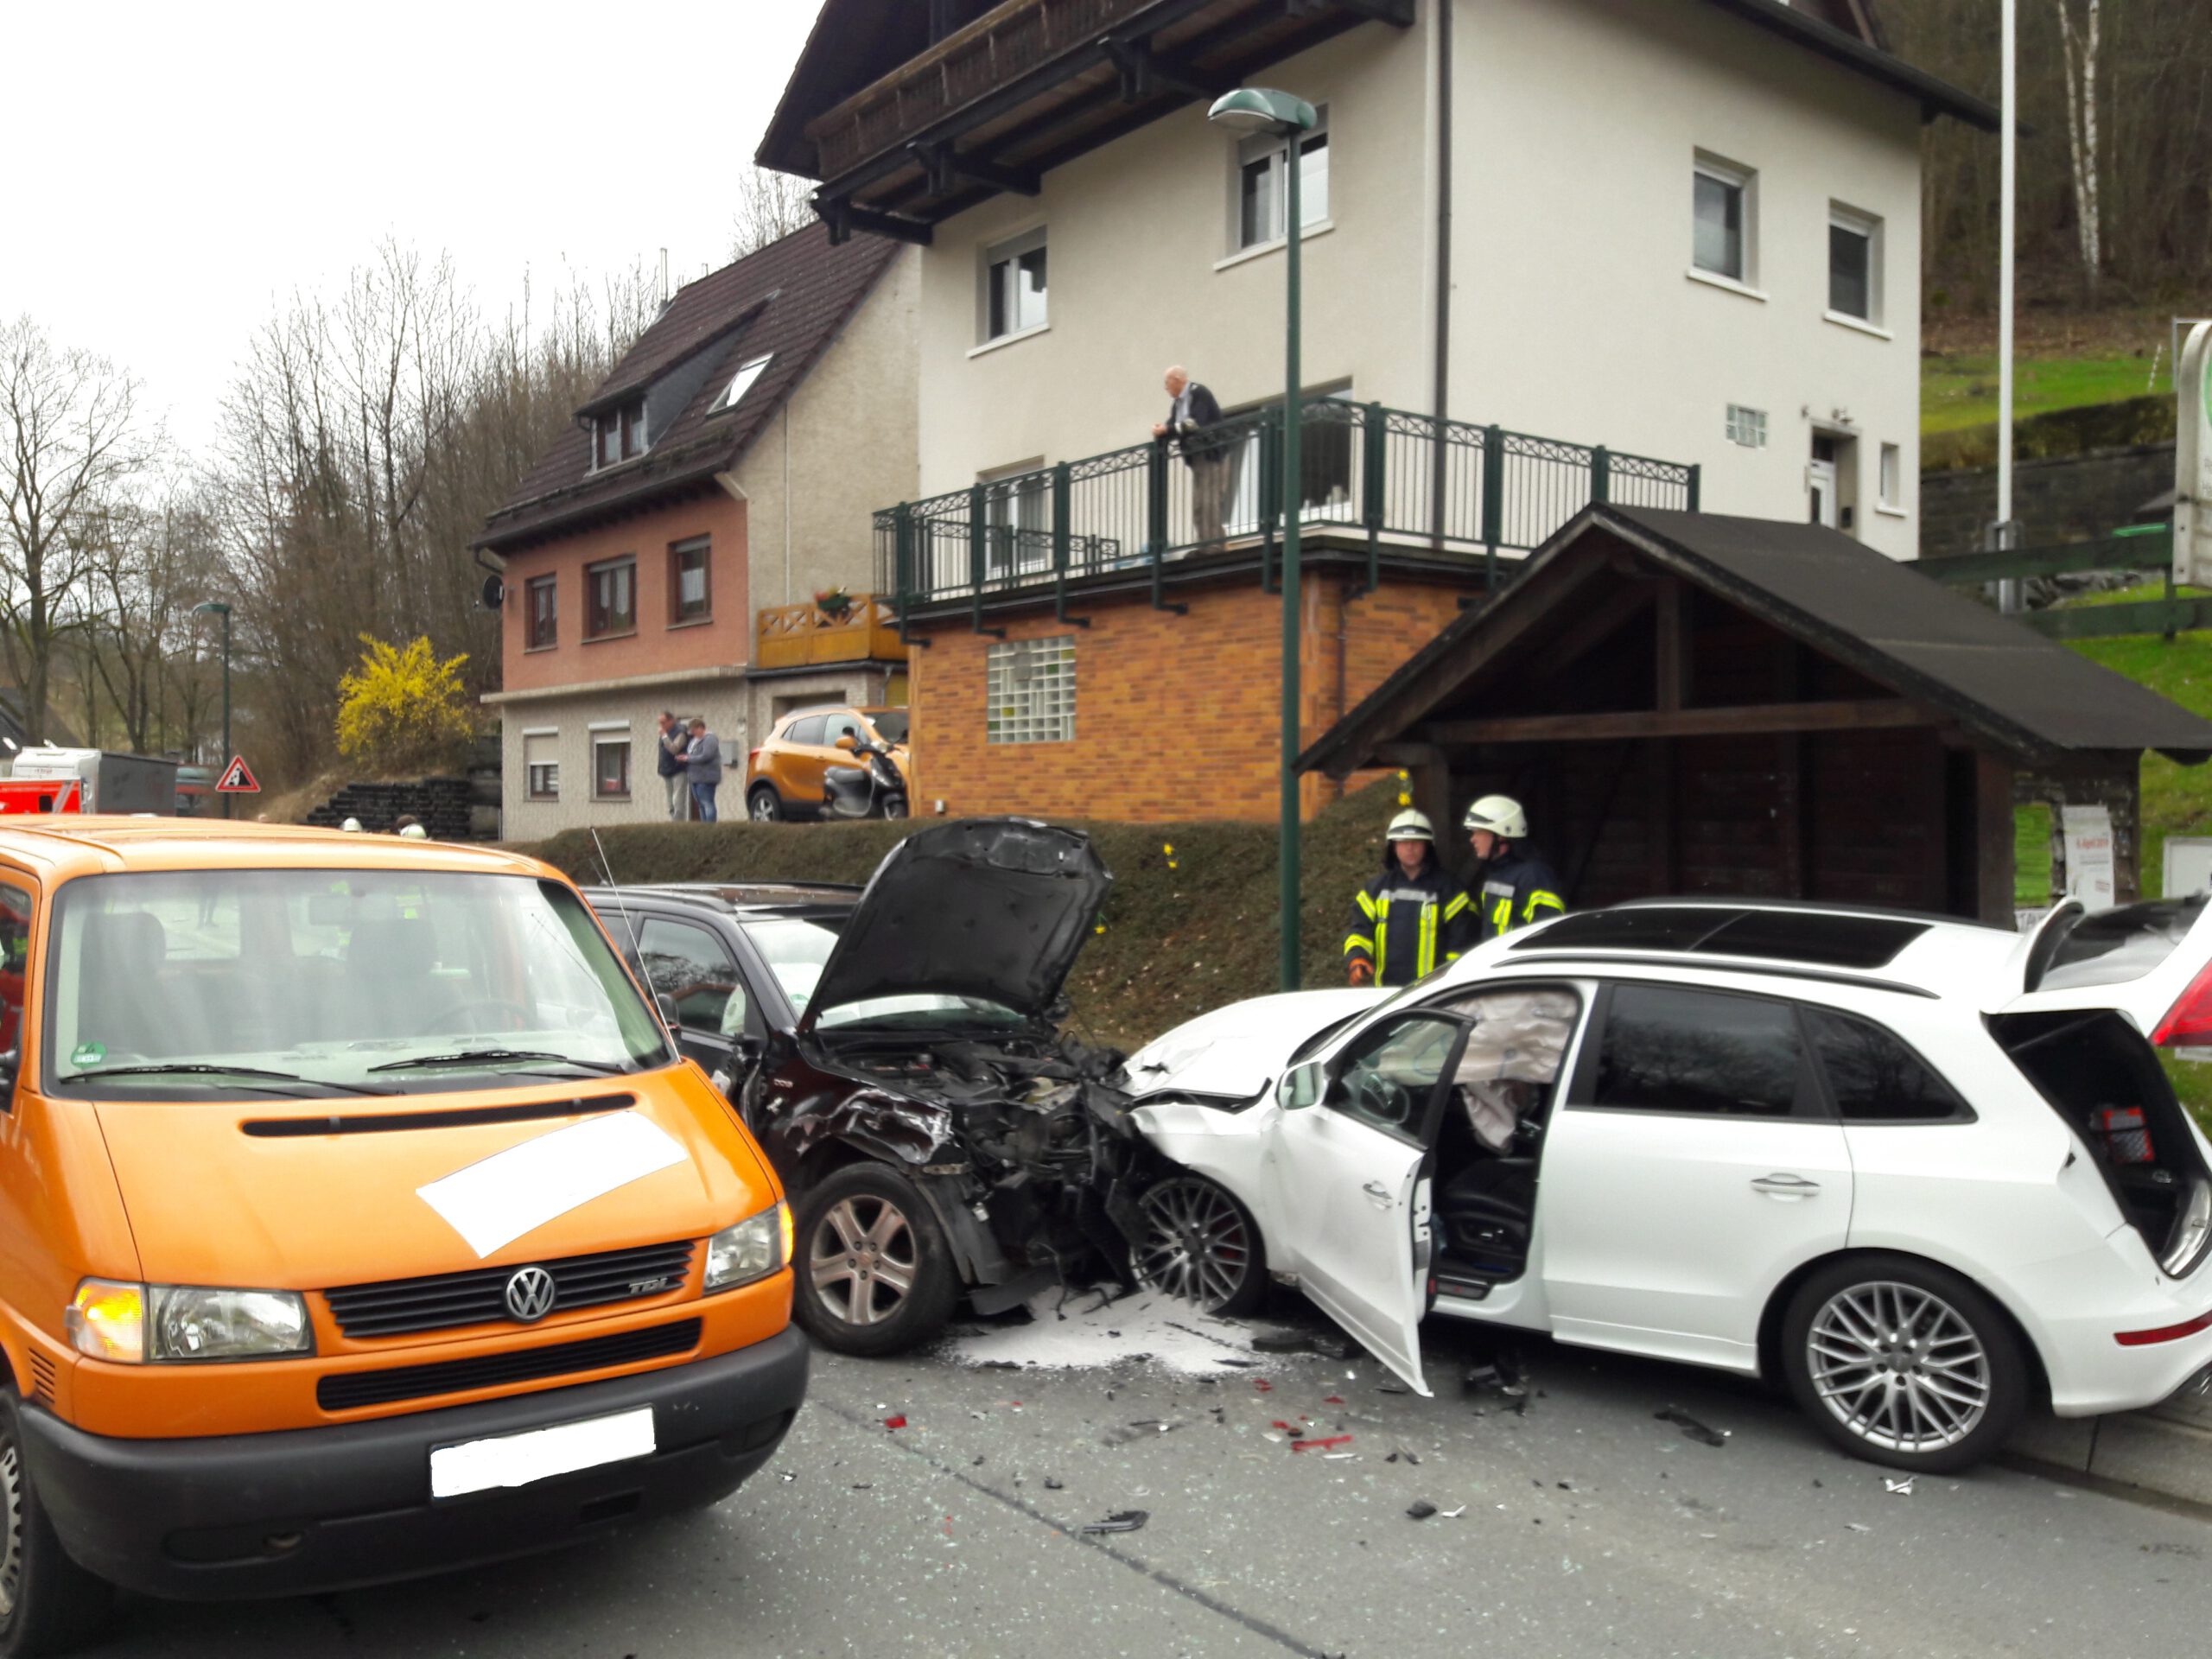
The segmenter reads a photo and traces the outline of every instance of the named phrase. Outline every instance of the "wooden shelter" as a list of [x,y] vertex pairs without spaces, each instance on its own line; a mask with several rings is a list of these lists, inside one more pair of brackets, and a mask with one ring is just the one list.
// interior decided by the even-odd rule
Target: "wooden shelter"
[[1418,804],[1442,823],[1475,794],[1496,789],[1518,796],[1577,908],[1649,895],[1721,893],[1911,908],[2012,923],[2015,798],[2106,804],[2114,826],[2117,897],[2136,897],[2139,760],[2150,748],[2192,765],[2212,755],[2212,724],[2012,620],[1821,526],[1599,505],[1587,508],[1535,554],[1510,588],[1454,621],[1308,750],[1300,766],[1338,778],[1386,764],[1408,770]]

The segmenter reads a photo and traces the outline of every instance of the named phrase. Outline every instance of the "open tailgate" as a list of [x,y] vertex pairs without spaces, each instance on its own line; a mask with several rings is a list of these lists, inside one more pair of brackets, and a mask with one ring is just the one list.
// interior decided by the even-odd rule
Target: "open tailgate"
[[2212,1042],[2212,904],[2198,893],[2183,899],[2151,900],[2089,913],[2071,899],[2057,908],[2014,950],[1984,1007],[1986,1013],[2010,1014],[2110,1008],[2124,1014],[2146,1038],[2176,1046]]

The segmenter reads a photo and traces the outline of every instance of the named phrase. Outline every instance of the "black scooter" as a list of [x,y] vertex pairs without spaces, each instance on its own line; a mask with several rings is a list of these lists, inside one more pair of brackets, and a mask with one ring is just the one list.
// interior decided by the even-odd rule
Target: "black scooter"
[[838,737],[835,747],[853,755],[858,766],[827,767],[824,775],[825,817],[839,819],[904,819],[909,816],[906,785],[887,745],[850,734]]

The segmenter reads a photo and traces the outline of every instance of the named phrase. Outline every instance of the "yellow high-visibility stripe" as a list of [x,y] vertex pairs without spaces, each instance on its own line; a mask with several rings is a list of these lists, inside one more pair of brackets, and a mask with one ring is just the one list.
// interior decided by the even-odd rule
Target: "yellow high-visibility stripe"
[[1538,890],[1531,894],[1524,907],[1523,920],[1532,920],[1539,906],[1547,906],[1554,910],[1564,913],[1564,903],[1558,895],[1545,890]]
[[1347,938],[1344,949],[1344,954],[1349,955],[1356,950],[1364,950],[1371,956],[1375,954],[1375,944],[1373,940],[1363,936],[1353,935]]
[[1495,934],[1501,936],[1511,927],[1511,901],[1510,898],[1502,898],[1497,901],[1491,918],[1491,924]]
[[1383,976],[1387,967],[1388,931],[1387,925],[1378,925],[1376,931],[1375,965],[1378,980]]
[[1371,920],[1376,914],[1376,902],[1363,890],[1355,893],[1355,902]]
[[1436,906],[1432,904],[1423,906],[1421,914],[1420,937],[1417,961],[1417,976],[1424,976],[1434,969],[1438,914]]
[[1465,893],[1460,893],[1452,899],[1444,909],[1444,918],[1449,921],[1471,907],[1471,901]]

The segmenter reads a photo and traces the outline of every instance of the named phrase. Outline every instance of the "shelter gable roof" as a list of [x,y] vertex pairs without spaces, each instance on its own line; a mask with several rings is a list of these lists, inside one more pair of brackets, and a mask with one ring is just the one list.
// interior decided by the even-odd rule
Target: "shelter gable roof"
[[[832,247],[826,226],[817,224],[791,234],[681,289],[529,472],[509,500],[490,517],[475,546],[508,551],[603,512],[692,486],[732,467],[806,375],[899,251],[898,245],[868,238]],[[650,390],[675,374],[699,371],[702,361],[712,365],[683,406],[656,431],[644,457],[593,470],[592,436],[582,418]],[[770,364],[735,406],[714,409],[739,364],[763,355]]]
[[1561,576],[1584,575],[1590,537],[1618,543],[1912,700],[1941,709],[1997,747],[2043,759],[2079,751],[2155,749],[2190,762],[2212,756],[2212,722],[2034,631],[1836,531],[1815,525],[1652,509],[1592,505],[1534,555],[1520,578],[1493,602],[1459,617],[1301,757],[1301,770],[1350,771],[1436,701],[1433,689],[1448,682],[1455,696],[1483,674],[1478,663],[1455,677],[1450,664],[1460,655],[1480,657],[1486,634],[1511,626],[1529,607],[1554,604]]

